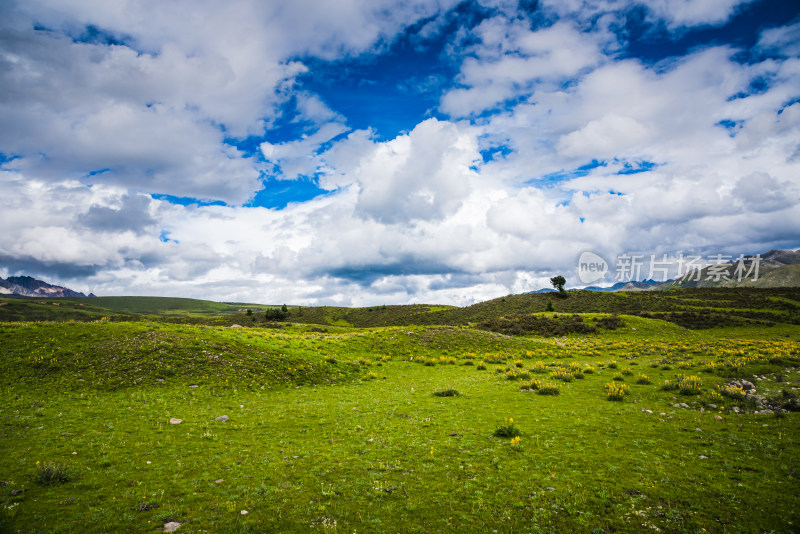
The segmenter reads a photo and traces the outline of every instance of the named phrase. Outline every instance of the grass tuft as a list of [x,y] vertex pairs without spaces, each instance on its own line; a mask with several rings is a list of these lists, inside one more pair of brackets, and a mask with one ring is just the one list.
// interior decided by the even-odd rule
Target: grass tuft
[[629,385],[628,387],[626,384],[617,384],[612,382],[605,384],[605,388],[607,393],[607,399],[613,401],[622,401],[626,395],[630,393]]
[[36,470],[34,477],[34,482],[42,486],[51,486],[60,484],[71,481],[74,477],[74,473],[72,469],[63,464],[57,464],[53,462],[47,462],[41,463],[37,461]]
[[505,424],[499,427],[494,431],[493,436],[503,438],[513,438],[519,436],[521,433],[519,429],[514,422],[513,417],[506,420]]
[[558,396],[560,393],[558,389],[555,384],[548,382],[537,390],[536,393],[540,395],[554,396]]

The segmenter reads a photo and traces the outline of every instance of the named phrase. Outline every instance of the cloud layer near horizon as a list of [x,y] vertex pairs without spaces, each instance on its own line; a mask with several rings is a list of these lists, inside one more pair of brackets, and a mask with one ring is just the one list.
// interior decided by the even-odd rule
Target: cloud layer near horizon
[[[610,259],[623,252],[737,254],[800,246],[800,19],[760,30],[750,45],[711,39],[656,58],[634,53],[631,21],[635,14],[644,30],[636,42],[677,42],[698,28],[721,28],[751,3],[732,0],[669,2],[544,2],[532,13],[509,1],[445,2],[308,1],[289,2],[97,2],[28,0],[3,4],[0,14],[0,275],[34,274],[99,294],[153,294],[269,303],[368,305],[384,303],[433,302],[460,304],[546,286],[548,277],[565,273],[572,286],[577,255],[589,249]],[[413,52],[455,72],[454,80],[415,77],[396,80],[397,90],[435,91],[436,105],[400,133],[352,126],[377,120],[335,108],[325,92],[308,89],[319,65],[374,65],[395,52],[400,41],[412,43]],[[273,187],[296,188],[305,180],[320,192],[277,209],[258,200]],[[381,113],[399,114],[389,103]]]

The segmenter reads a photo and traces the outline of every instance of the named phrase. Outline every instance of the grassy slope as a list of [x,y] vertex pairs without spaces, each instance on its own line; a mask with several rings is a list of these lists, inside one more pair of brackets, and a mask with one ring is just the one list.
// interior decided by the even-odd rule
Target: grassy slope
[[545,312],[548,300],[552,302],[557,313],[579,313],[596,312],[633,314],[653,312],[675,314],[700,313],[709,316],[721,315],[738,317],[745,321],[760,321],[797,323],[800,319],[797,303],[800,299],[800,288],[744,289],[718,288],[698,288],[671,291],[610,293],[583,291],[570,292],[568,298],[560,299],[550,294],[533,294],[511,295],[462,308],[437,309],[425,305],[364,308],[304,308],[293,311],[288,320],[294,322],[322,324],[334,324],[334,320],[343,320],[354,326],[364,327],[412,324],[445,324],[456,325],[474,323],[509,314]]
[[242,310],[251,309],[255,313],[262,313],[266,310],[275,306],[235,303],[221,303],[195,299],[160,297],[122,297],[63,298],[53,299],[31,298],[0,298],[0,321],[8,322],[28,320],[59,321],[72,320],[95,320],[103,317],[130,318],[141,316],[155,316],[167,318],[221,318],[238,316],[244,316]]
[[0,322],[29,321],[66,321],[70,320],[83,321],[90,321],[99,319],[110,314],[109,310],[93,305],[92,300],[60,299],[0,298]]
[[[626,327],[596,335],[553,339],[513,338],[464,328],[411,326],[362,330],[330,327],[328,332],[311,332],[300,326],[282,330],[225,328],[149,323],[0,324],[0,480],[11,483],[1,487],[0,530],[34,532],[151,531],[171,519],[184,523],[180,532],[325,532],[577,531],[618,532],[793,531],[800,520],[797,486],[800,481],[800,426],[795,413],[780,417],[732,413],[732,400],[713,398],[711,391],[728,376],[766,375],[757,385],[762,393],[800,386],[798,346],[800,327],[784,326],[691,331],[663,321],[626,316]],[[551,397],[519,392],[519,381],[506,379],[506,369],[534,368],[538,359],[550,367],[538,377],[557,383],[562,395]],[[71,468],[74,480],[53,487],[34,484],[35,462],[56,461]],[[683,398],[657,387],[677,372],[697,374],[703,382],[703,395]],[[547,375],[559,363],[593,364],[596,372],[568,383],[556,382]],[[631,394],[622,402],[607,402],[603,385],[627,368]],[[522,431],[519,451],[490,434],[511,416]],[[457,398],[434,398],[432,392],[449,386],[463,393]],[[634,378],[646,372],[653,384],[637,385]],[[170,416],[184,419],[181,425],[166,424]],[[213,420],[222,413],[231,417],[225,424]],[[478,370],[478,361],[488,361],[488,370]],[[686,401],[692,409],[671,406]],[[27,491],[12,497],[12,488]]]
[[210,316],[222,314],[235,313],[240,309],[249,305],[241,304],[228,304],[202,300],[183,298],[153,297],[96,297],[89,299],[93,305],[118,313],[136,315],[205,315]]

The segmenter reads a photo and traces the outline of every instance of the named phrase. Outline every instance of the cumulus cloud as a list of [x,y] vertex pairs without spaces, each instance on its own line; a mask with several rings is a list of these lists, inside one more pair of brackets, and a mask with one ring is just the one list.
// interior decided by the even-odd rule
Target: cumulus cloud
[[386,223],[395,223],[422,220],[440,219],[454,212],[469,192],[470,168],[479,158],[476,140],[470,134],[461,132],[452,124],[434,119],[429,119],[416,126],[413,131],[388,142],[376,145],[373,151],[361,159],[352,174],[359,186],[360,191],[356,209],[362,215]]

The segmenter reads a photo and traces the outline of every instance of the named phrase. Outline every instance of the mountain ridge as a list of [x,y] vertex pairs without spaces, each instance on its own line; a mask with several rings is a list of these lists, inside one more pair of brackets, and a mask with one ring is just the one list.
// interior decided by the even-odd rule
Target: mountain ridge
[[[44,298],[81,297],[88,297],[84,293],[75,291],[66,287],[50,284],[41,280],[28,276],[13,276],[6,279],[0,278],[0,295],[5,296],[37,297]],[[95,297],[90,292],[89,297]]]

